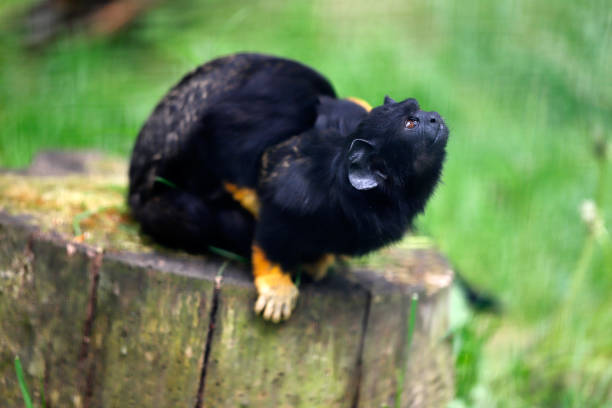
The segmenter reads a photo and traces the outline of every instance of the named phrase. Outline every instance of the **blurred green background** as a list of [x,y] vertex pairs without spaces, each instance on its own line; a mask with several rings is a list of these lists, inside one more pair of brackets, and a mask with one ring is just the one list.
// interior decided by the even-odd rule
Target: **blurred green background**
[[[296,1],[180,0],[160,2],[126,29],[109,36],[90,36],[83,30],[63,34],[43,48],[24,49],[20,16],[32,1],[4,0],[0,9],[0,167],[24,166],[42,148],[98,148],[127,157],[139,128],[163,94],[189,70],[213,57],[243,50],[264,52],[294,58],[314,67],[330,79],[340,96],[360,96],[375,106],[387,94],[397,99],[417,97],[424,109],[440,111],[452,130],[442,185],[417,223],[420,233],[430,235],[469,281],[501,299],[501,314],[474,314],[455,298],[452,336],[457,364],[457,396],[452,407],[612,407],[612,244],[604,225],[612,226],[612,181],[609,155],[612,118],[612,7],[609,0],[573,1],[519,0],[494,2],[485,0],[449,1]],[[586,199],[595,205],[594,218],[585,223],[579,212]]]

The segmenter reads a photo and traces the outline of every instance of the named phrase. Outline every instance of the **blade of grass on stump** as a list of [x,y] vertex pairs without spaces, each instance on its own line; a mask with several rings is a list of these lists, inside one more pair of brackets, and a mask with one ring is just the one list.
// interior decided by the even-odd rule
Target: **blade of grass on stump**
[[15,368],[17,377],[22,394],[26,408],[33,408],[33,404],[26,385],[24,377],[23,370],[20,360],[17,355],[15,358]]

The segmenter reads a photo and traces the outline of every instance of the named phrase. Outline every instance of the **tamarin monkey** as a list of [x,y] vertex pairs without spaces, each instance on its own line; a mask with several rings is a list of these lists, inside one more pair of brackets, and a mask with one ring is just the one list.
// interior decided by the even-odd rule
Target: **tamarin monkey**
[[268,320],[277,322],[290,317],[299,293],[292,280],[292,273],[301,268],[317,279],[322,277],[336,255],[361,255],[401,239],[416,215],[421,212],[440,178],[449,131],[438,112],[421,110],[415,98],[397,102],[386,95],[383,105],[371,109],[365,102],[355,99],[338,99],[329,81],[316,71],[295,61],[259,54],[241,53],[212,60],[186,75],[159,103],[140,131],[133,150],[129,172],[129,203],[132,213],[144,232],[163,245],[197,253],[205,252],[211,245],[250,257],[258,296],[254,310]]

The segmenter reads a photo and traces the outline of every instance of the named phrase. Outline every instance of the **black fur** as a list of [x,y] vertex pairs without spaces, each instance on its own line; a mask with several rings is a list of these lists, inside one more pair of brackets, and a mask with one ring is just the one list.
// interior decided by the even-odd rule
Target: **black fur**
[[[351,255],[363,254],[400,239],[409,227],[415,215],[422,211],[439,179],[444,159],[448,130],[438,113],[421,111],[415,99],[397,102],[385,97],[385,104],[368,112],[353,102],[337,99],[330,83],[314,70],[292,61],[256,54],[239,54],[209,62],[184,78],[159,104],[139,134],[131,160],[129,203],[144,231],[163,244],[201,253],[211,244],[247,255],[254,240],[271,260],[292,271],[299,264],[314,261],[328,253]],[[258,221],[236,203],[222,187],[223,181],[256,189],[261,204]]]

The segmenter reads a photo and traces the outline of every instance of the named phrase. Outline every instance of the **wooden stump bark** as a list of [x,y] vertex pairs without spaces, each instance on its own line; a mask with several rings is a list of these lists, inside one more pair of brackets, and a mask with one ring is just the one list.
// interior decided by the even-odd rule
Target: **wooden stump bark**
[[[36,400],[43,390],[49,406],[76,407],[395,407],[397,397],[402,407],[443,407],[453,396],[453,366],[447,336],[449,297],[452,272],[446,260],[430,247],[409,241],[348,267],[343,265],[320,283],[302,282],[298,307],[289,321],[278,325],[263,321],[252,309],[256,295],[247,265],[213,256],[197,257],[166,251],[147,242],[127,217],[123,202],[123,165],[102,157],[88,155],[76,176],[70,170],[54,172],[62,176],[39,177],[33,169],[29,174],[0,174],[0,400],[3,406],[23,405],[12,362],[18,354],[26,369],[26,379]],[[410,333],[410,313],[416,306],[416,325]],[[63,163],[56,153],[50,162]],[[82,155],[70,155],[72,163]],[[45,174],[54,173],[45,166]]]

